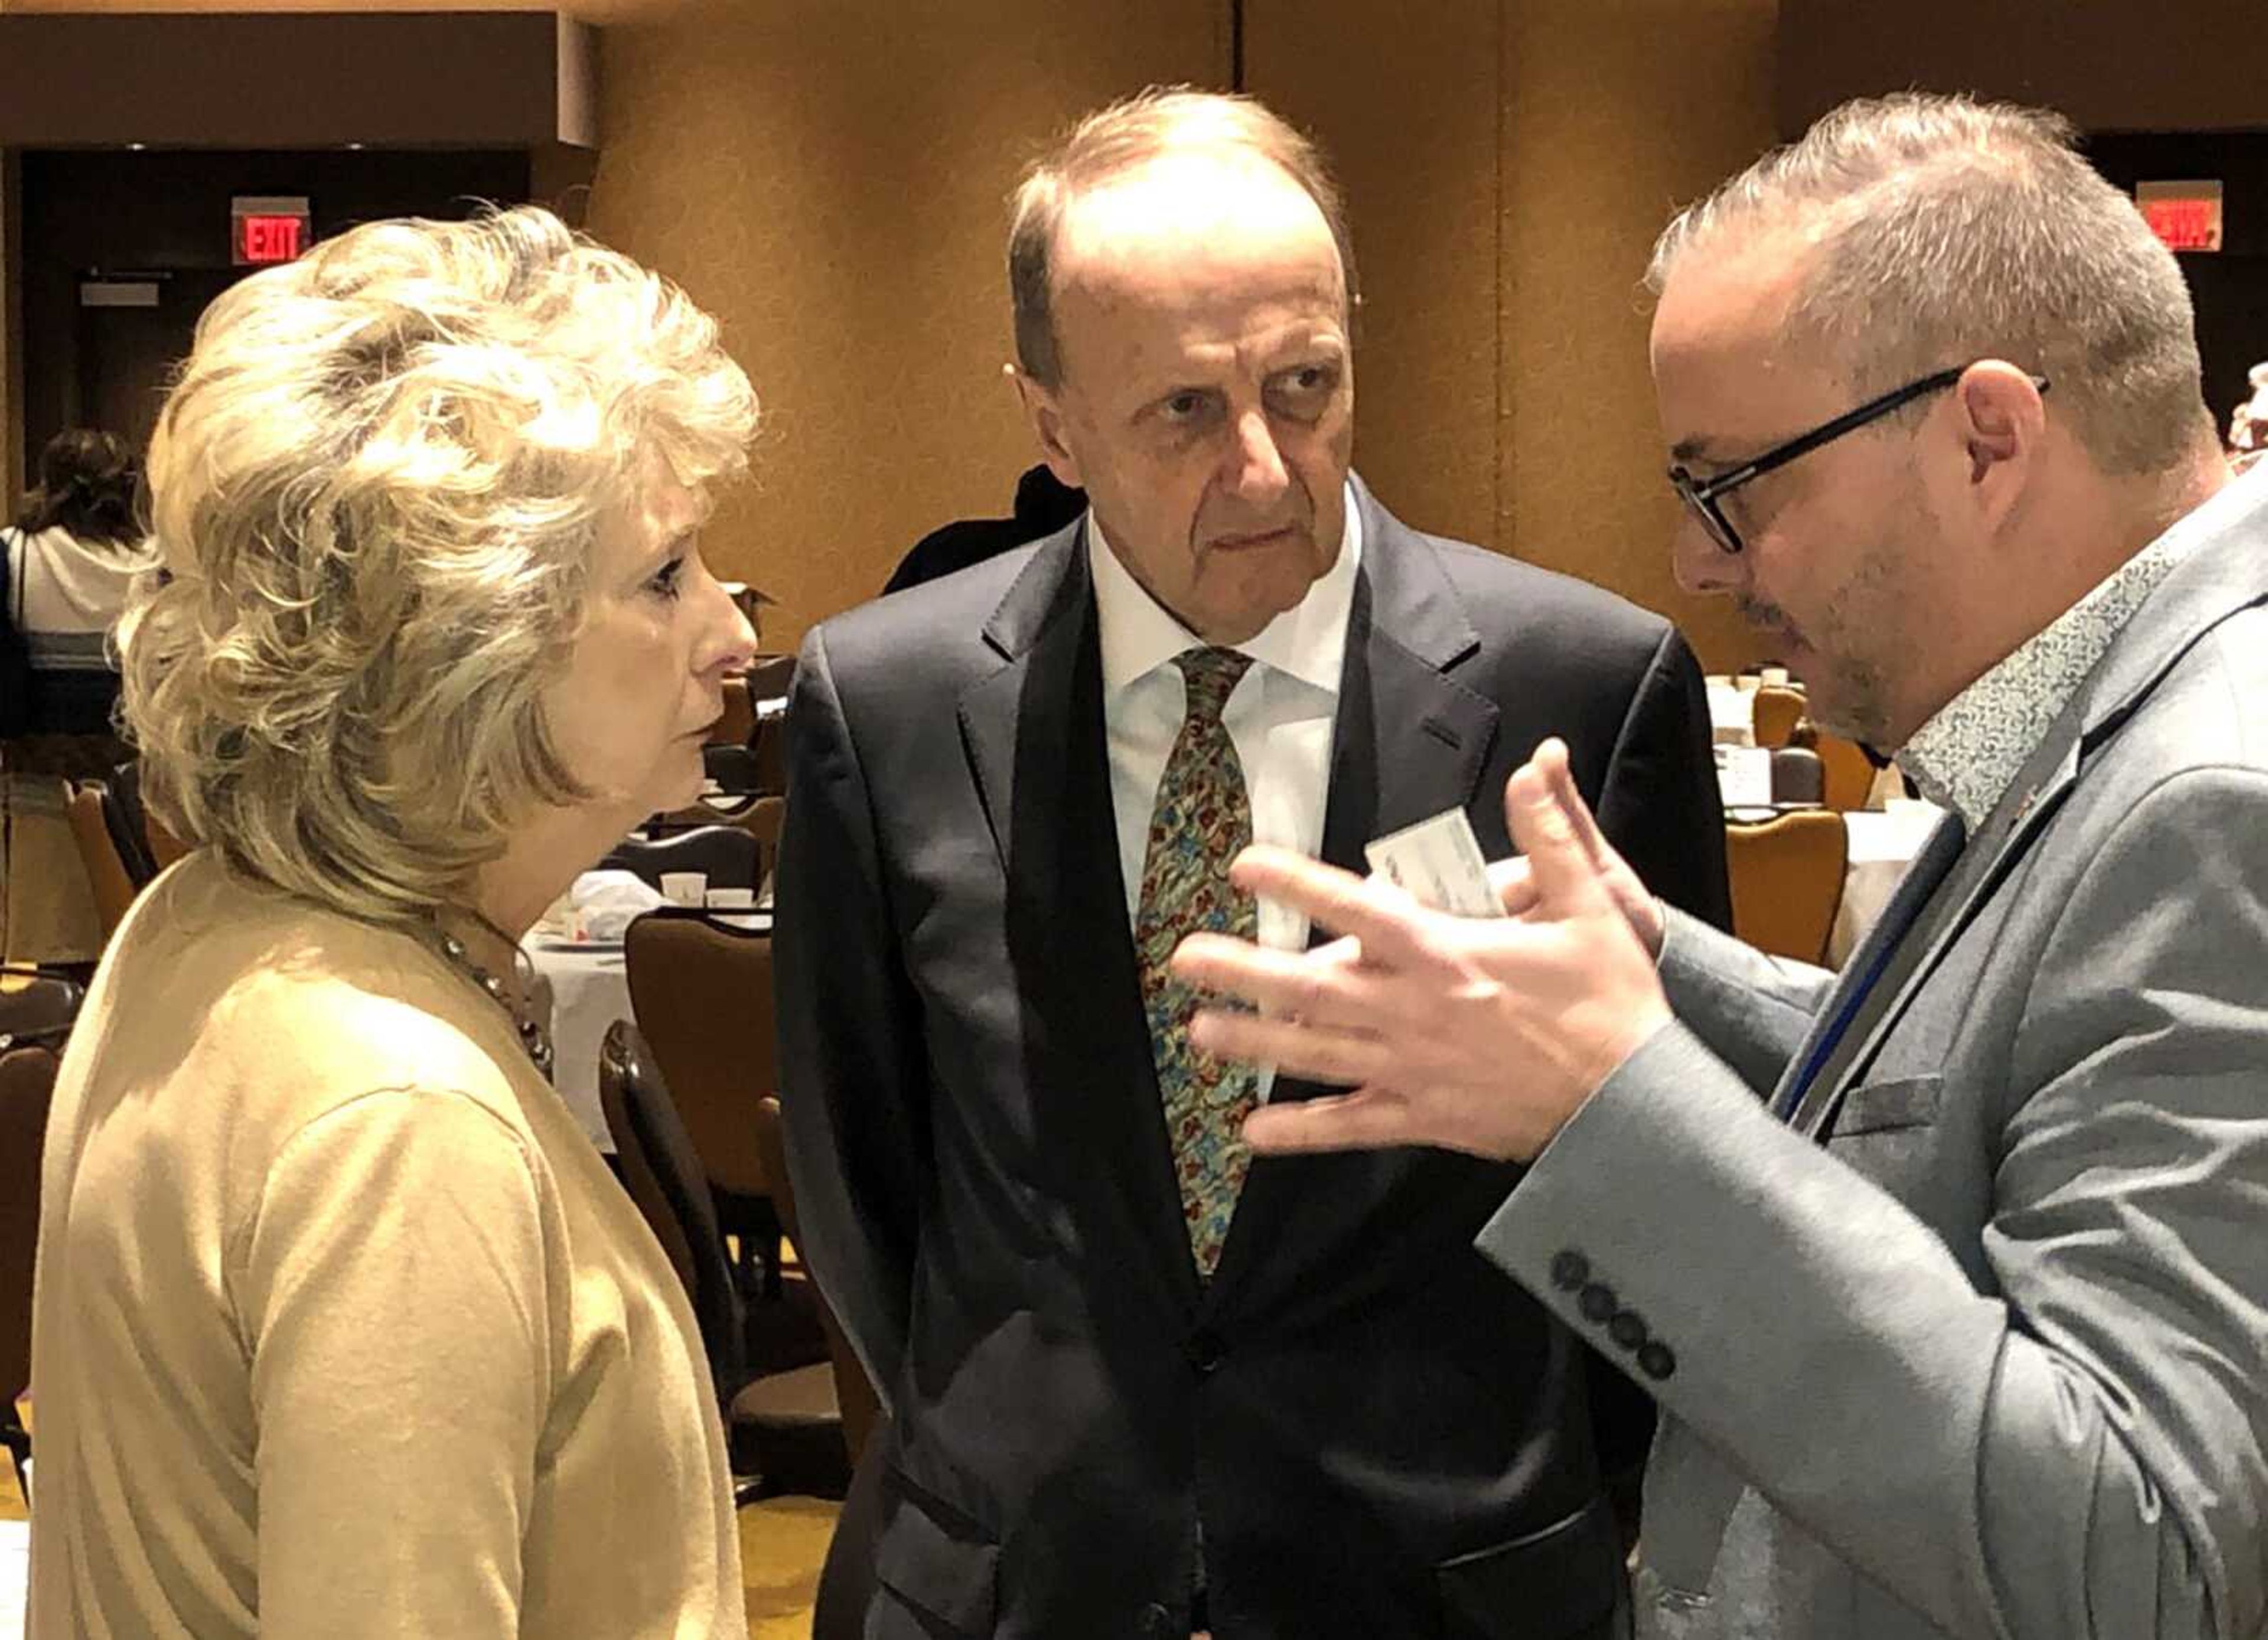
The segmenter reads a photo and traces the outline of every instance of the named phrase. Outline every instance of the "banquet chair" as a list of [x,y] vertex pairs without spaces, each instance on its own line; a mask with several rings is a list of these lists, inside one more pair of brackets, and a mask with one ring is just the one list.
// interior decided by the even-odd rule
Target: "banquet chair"
[[772,652],[756,656],[745,673],[752,702],[781,698],[790,694],[797,658],[792,652]]
[[15,1412],[15,1400],[29,1381],[33,1283],[40,1205],[41,1155],[59,1056],[47,1045],[18,1043],[0,1048],[0,1437],[20,1459],[24,1437]]
[[[625,932],[624,956],[634,1017],[674,1102],[714,1195],[725,1232],[739,1237],[744,1254],[761,1258],[767,1298],[781,1294],[780,1224],[772,1198],[774,1183],[754,1136],[756,1101],[777,1089],[770,937],[711,921],[697,914],[665,909],[634,918]],[[755,840],[734,833],[753,849]]]
[[757,1477],[749,1495],[787,1490],[836,1497],[848,1486],[849,1469],[834,1403],[829,1346],[806,1280],[793,1283],[799,1303],[752,1306],[745,1303],[732,1267],[714,1199],[671,1094],[636,1026],[617,1021],[601,1044],[600,1096],[625,1189],[652,1230],[688,1293],[733,1452],[735,1472]]
[[9,964],[0,967],[0,1048],[31,1042],[59,1048],[74,1022],[84,998],[84,989],[70,979]]
[[[858,1465],[881,1415],[880,1400],[861,1361],[858,1357],[831,1307],[814,1284],[818,1315],[827,1342],[832,1406],[836,1408],[844,1463],[840,1478],[843,1489],[847,1490],[852,1471]],[[786,1164],[780,1102],[775,1096],[760,1099],[757,1108],[757,1139],[772,1177],[777,1181],[776,1198],[789,1239],[793,1243],[799,1234],[792,1186]],[[841,1490],[829,1490],[828,1496],[842,1497]]]
[[624,1188],[652,1230],[688,1295],[719,1394],[728,1397],[747,1377],[743,1307],[715,1205],[690,1140],[639,1031],[629,1021],[618,1020],[609,1027],[601,1043],[599,1083],[601,1107]]
[[756,722],[747,679],[743,675],[725,678],[723,688],[723,714],[709,732],[711,743],[746,746],[753,737]]
[[1863,750],[1852,741],[1821,730],[1814,749],[1824,766],[1824,806],[1837,812],[1865,809],[1876,776],[1876,769]]
[[796,661],[794,654],[760,656],[747,673],[753,708],[758,711],[747,744],[756,761],[756,791],[781,795],[786,791],[785,719],[783,715],[762,716],[762,703],[781,700],[790,695]]
[[786,805],[784,796],[775,794],[760,797],[734,823],[755,836],[759,844],[759,883],[768,880],[777,866]]
[[106,816],[104,782],[86,782],[70,784],[66,797],[67,817],[84,866],[103,935],[106,940],[116,931],[140,886],[123,858]]
[[133,879],[142,887],[188,852],[186,846],[148,811],[142,799],[138,760],[128,760],[114,768],[104,787],[104,814]]
[[707,825],[651,841],[631,838],[616,844],[600,863],[602,869],[628,870],[658,889],[664,873],[702,872],[711,887],[756,888],[760,881],[760,852],[755,838],[732,825]]
[[1743,941],[1770,953],[1823,966],[1843,894],[1849,840],[1842,814],[1824,808],[1786,813],[1757,824],[1727,823],[1726,835],[1734,932]]
[[1796,722],[1804,716],[1807,703],[1805,694],[1791,688],[1766,684],[1756,690],[1753,699],[1753,744],[1758,747],[1775,748],[1786,745]]
[[755,754],[746,744],[710,743],[703,750],[705,776],[726,794],[738,795],[757,792],[758,766]]

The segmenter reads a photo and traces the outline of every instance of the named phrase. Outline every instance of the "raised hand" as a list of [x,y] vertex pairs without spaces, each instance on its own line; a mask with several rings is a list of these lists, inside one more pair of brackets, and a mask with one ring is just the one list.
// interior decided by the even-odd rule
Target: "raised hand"
[[[1661,904],[1607,840],[1575,785],[1565,745],[1554,738],[1539,746],[1528,767],[1539,770],[1553,797],[1566,815],[1573,833],[1609,895],[1622,911],[1650,954],[1658,960],[1665,936]],[[1508,916],[1527,916],[1535,901],[1531,871],[1524,856],[1491,864],[1489,875]],[[1512,820],[1513,784],[1506,783],[1507,821]]]
[[1349,1094],[1266,1106],[1247,1120],[1244,1136],[1259,1151],[1367,1148],[1421,1143],[1517,1160],[1534,1156],[1605,1077],[1671,1016],[1615,871],[1636,883],[1611,850],[1588,842],[1554,777],[1565,776],[1565,748],[1550,741],[1507,784],[1507,818],[1528,863],[1518,918],[1460,918],[1425,908],[1387,882],[1366,880],[1282,849],[1256,848],[1241,856],[1232,873],[1242,886],[1303,911],[1319,926],[1349,938],[1304,953],[1273,951],[1220,936],[1195,935],[1179,948],[1174,969],[1189,982],[1257,1004],[1260,1014],[1203,1009],[1192,1026],[1195,1042],[1210,1054],[1276,1064],[1286,1073],[1351,1087]]

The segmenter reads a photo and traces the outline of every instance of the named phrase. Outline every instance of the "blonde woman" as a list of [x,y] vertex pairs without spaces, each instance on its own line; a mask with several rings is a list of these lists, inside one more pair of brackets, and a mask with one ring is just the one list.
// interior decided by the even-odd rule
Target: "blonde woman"
[[551,899],[644,814],[692,799],[725,674],[747,660],[753,637],[697,551],[711,487],[741,468],[757,407],[711,320],[667,283],[531,208],[465,224],[377,223],[236,286],[209,310],[148,456],[164,586],[141,593],[122,627],[126,705],[152,809],[199,849],[142,897],[107,955],[65,1062],[47,1143],[33,1350],[37,1440],[30,1628],[39,1636],[738,1636],[746,1633],[729,1473],[694,1319],[662,1254],[548,1084],[549,1047],[515,967],[517,938]]

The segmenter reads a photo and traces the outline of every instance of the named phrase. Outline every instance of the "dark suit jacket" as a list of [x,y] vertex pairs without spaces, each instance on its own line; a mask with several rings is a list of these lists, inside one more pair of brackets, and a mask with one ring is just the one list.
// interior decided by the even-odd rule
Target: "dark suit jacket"
[[957,571],[1038,540],[1079,518],[1087,505],[1085,491],[1063,485],[1043,463],[1027,470],[1019,480],[1012,517],[1006,518],[964,519],[945,524],[922,538],[902,560],[882,589],[885,593],[895,593]]
[[[1213,1281],[1199,1283],[1187,1245],[1138,989],[1108,781],[1096,614],[1079,524],[1030,548],[823,624],[804,645],[790,716],[792,792],[777,891],[783,1103],[807,1257],[894,1411],[870,1635],[1003,1635],[1058,1640],[1186,1634],[1200,1525],[1211,1627],[1224,1640],[1262,1636],[1566,1636],[1610,1633],[1622,1588],[1621,1551],[1602,1483],[1582,1344],[1472,1247],[1518,1170],[1430,1150],[1256,1161]],[[1400,525],[1357,485],[1365,539],[1336,728],[1323,855],[1359,871],[1366,841],[1453,805],[1466,808],[1487,852],[1507,853],[1502,783],[1543,736],[1559,733],[1608,833],[1658,891],[1707,918],[1727,920],[1722,836],[1698,668],[1671,627],[1597,589]],[[1616,1432],[1624,1461],[1642,1456],[1646,1414]]]

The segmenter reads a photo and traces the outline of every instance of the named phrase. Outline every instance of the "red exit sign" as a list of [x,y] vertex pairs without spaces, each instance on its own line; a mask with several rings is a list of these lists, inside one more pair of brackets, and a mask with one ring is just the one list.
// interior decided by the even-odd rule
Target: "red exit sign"
[[309,242],[310,203],[305,196],[238,196],[232,201],[232,261],[239,266],[276,264],[294,261],[306,249]]
[[2145,182],[2137,185],[2137,203],[2152,229],[2169,247],[2177,252],[2219,253],[2223,248],[2223,191],[2220,180],[2201,181]]

